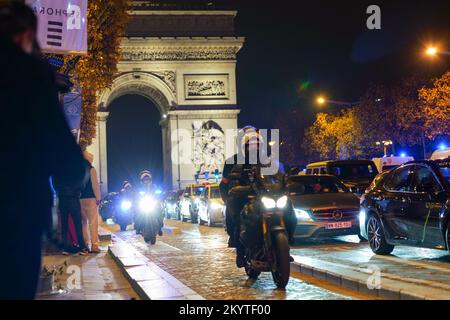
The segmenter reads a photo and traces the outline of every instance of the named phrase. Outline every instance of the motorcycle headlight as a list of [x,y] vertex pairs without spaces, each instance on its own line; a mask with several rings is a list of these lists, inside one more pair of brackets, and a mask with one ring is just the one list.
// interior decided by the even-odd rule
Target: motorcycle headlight
[[153,198],[149,196],[146,196],[142,198],[139,203],[139,209],[145,213],[148,213],[155,209],[156,205],[157,205],[157,201]]
[[128,200],[123,200],[121,203],[121,209],[122,211],[126,211],[130,210],[132,206],[132,202]]
[[212,202],[211,204],[211,208],[214,210],[217,210],[222,208],[222,204],[216,202]]
[[287,206],[288,197],[286,196],[282,196],[284,197],[279,198],[276,203],[277,208],[282,209]]
[[305,210],[301,209],[294,209],[296,217],[298,221],[310,221],[311,219],[309,212]]
[[263,204],[266,209],[274,209],[276,207],[276,203],[274,199],[266,197],[262,197],[261,200]]

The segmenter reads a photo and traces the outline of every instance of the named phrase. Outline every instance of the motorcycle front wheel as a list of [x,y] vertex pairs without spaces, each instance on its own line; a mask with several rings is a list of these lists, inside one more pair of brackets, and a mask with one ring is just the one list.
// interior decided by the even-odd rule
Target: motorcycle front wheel
[[288,283],[290,275],[290,266],[289,251],[290,249],[287,236],[285,232],[277,232],[272,236],[273,240],[272,244],[274,253],[274,257],[276,260],[277,269],[274,271],[272,271],[272,277],[278,289],[284,289]]

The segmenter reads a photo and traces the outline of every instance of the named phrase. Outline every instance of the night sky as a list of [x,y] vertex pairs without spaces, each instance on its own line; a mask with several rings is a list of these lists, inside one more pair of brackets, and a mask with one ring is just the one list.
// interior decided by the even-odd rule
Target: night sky
[[[298,130],[302,131],[313,122],[315,113],[326,110],[317,108],[313,101],[317,94],[324,94],[332,100],[357,101],[370,84],[393,84],[410,75],[425,74],[431,77],[442,74],[450,65],[450,56],[444,56],[430,62],[423,55],[423,47],[430,43],[437,44],[450,51],[450,1],[401,1],[397,0],[383,1],[261,1],[243,0],[239,1],[209,1],[220,5],[224,3],[239,10],[235,21],[237,35],[246,37],[245,45],[238,55],[237,74],[238,104],[242,111],[239,117],[239,125],[252,124],[260,128],[273,128],[275,119],[280,115],[295,110],[303,114],[303,122],[298,124]],[[159,176],[161,157],[161,133],[158,127],[159,115],[155,106],[145,98],[133,96],[124,96],[114,102],[108,123],[109,171],[111,182],[116,186],[125,175],[133,177],[146,165]],[[371,31],[366,28],[366,8],[372,4],[380,5],[382,12],[382,30]],[[123,105],[132,106],[133,112],[124,111]],[[143,129],[149,122],[152,129]],[[112,136],[115,144],[111,144]]]

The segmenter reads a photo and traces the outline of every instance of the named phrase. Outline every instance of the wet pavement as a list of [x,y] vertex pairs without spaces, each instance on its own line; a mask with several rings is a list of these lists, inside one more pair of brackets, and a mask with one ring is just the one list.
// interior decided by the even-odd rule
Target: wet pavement
[[423,291],[433,288],[447,290],[449,295],[445,297],[450,299],[450,256],[447,251],[432,249],[426,249],[402,246],[396,247],[391,255],[386,256],[376,255],[370,250],[368,243],[360,243],[356,236],[340,237],[332,240],[314,241],[305,242],[296,247],[291,250],[291,254],[311,261],[320,267],[321,262],[328,265],[331,263],[338,267],[342,267],[352,271],[371,270],[379,270],[381,274],[381,279],[400,281],[407,285],[413,284],[421,286]]
[[206,299],[247,299],[251,300],[280,299],[314,300],[363,299],[368,298],[357,294],[340,290],[318,282],[316,279],[304,279],[302,275],[296,274],[290,281],[285,291],[276,289],[270,273],[263,273],[257,281],[249,280],[244,271],[235,267],[235,254],[233,249],[227,247],[227,236],[222,227],[209,227],[169,220],[165,224],[171,227],[177,228],[181,231],[159,237],[156,245],[152,246],[144,242],[141,236],[137,236],[134,231],[117,232],[118,236],[133,246],[157,265]]

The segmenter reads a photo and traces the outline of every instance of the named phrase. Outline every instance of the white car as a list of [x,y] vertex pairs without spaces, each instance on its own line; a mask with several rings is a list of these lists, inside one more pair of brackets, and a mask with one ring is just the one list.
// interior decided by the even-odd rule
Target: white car
[[215,226],[213,225],[223,224],[223,212],[224,204],[221,198],[218,184],[207,185],[199,199],[198,210],[198,223],[201,225],[205,223],[209,226]]

